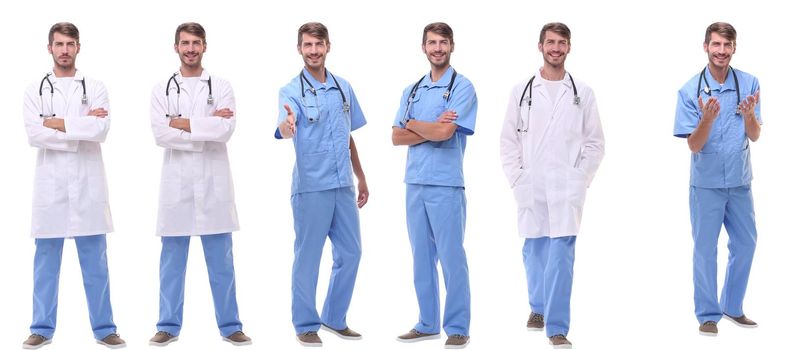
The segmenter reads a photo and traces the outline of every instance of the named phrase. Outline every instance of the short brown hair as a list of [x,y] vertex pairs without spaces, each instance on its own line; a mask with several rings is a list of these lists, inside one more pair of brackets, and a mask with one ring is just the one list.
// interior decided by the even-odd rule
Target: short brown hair
[[299,28],[298,33],[298,46],[302,45],[303,34],[307,34],[317,38],[325,41],[328,45],[330,42],[329,37],[329,33],[327,28],[324,24],[317,22],[309,22],[304,24]]
[[206,43],[206,32],[202,25],[198,23],[194,22],[187,22],[178,26],[175,35],[175,44],[179,44],[179,35],[182,31],[196,36],[202,39],[203,43]]
[[77,43],[79,43],[79,31],[77,27],[73,24],[69,22],[60,22],[55,24],[51,27],[49,31],[48,38],[49,45],[53,44],[54,37],[54,33],[59,33],[67,36],[76,40]]
[[542,44],[544,43],[544,39],[547,31],[551,31],[567,39],[569,45],[571,38],[571,32],[567,25],[563,23],[559,22],[552,22],[544,25],[541,30],[539,38],[539,43]]
[[450,44],[454,44],[453,37],[453,31],[449,25],[445,23],[441,22],[433,22],[435,23],[428,24],[423,30],[422,42],[423,46],[426,43],[427,33],[430,32],[437,34],[446,38],[449,40]]
[[736,44],[736,36],[737,34],[735,28],[731,24],[723,22],[715,22],[708,26],[706,30],[705,35],[704,44],[709,44],[711,37],[711,33],[716,33],[722,37],[728,40],[732,43],[735,48]]

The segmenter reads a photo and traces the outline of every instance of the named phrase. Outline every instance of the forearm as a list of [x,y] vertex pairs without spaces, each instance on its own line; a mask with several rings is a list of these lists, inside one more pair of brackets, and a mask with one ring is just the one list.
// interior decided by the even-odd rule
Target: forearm
[[393,127],[392,140],[394,146],[403,145],[407,146],[416,145],[427,141],[429,141],[412,131],[403,128]]
[[352,165],[353,171],[358,180],[365,180],[365,176],[362,167],[359,157],[357,149],[352,137],[350,135],[350,154]]
[[745,131],[747,136],[750,140],[754,142],[758,140],[760,135],[761,130],[761,126],[758,122],[754,116],[750,118],[745,117]]
[[708,139],[712,128],[713,121],[709,121],[705,119],[701,119],[698,125],[688,138],[688,145],[690,149],[693,153],[697,153],[701,151]]
[[449,139],[454,133],[457,127],[454,123],[441,123],[425,122],[417,120],[410,120],[406,125],[406,129],[411,131],[417,134],[426,140],[431,141],[443,141]]

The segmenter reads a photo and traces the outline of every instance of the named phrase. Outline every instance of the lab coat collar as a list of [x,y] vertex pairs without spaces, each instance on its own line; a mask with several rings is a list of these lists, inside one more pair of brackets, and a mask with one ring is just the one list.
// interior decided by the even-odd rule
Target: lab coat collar
[[[539,69],[538,70],[535,75],[535,78],[533,82],[533,86],[538,86],[543,84],[545,80],[541,75],[541,73]],[[570,73],[569,72],[565,70],[565,73],[562,80],[561,79],[562,85],[563,85],[571,89],[572,88],[570,79],[569,78]]]
[[[325,68],[326,79],[325,83],[322,83],[313,76],[308,69],[302,68],[303,75],[307,81],[311,83],[314,88],[318,90],[323,89],[328,90],[332,88],[337,89],[336,83],[332,76],[330,72]],[[308,86],[305,87],[308,88]]]
[[431,81],[431,72],[426,73],[425,79],[421,82],[420,87],[445,87],[449,86],[454,70],[453,66],[449,66],[448,68],[438,81],[434,82]]
[[[209,80],[210,76],[210,75],[206,69],[203,69],[200,78],[201,81],[205,81]],[[183,78],[182,74],[179,69],[176,72],[178,73],[175,78],[177,80],[178,84],[182,84],[183,82]]]
[[[721,92],[728,91],[735,91],[737,88],[734,80],[733,73],[729,68],[725,82],[722,86],[715,80],[710,71],[707,65],[704,69],[706,80],[709,86],[712,91],[717,91]],[[705,85],[705,82],[701,81],[701,86]]]

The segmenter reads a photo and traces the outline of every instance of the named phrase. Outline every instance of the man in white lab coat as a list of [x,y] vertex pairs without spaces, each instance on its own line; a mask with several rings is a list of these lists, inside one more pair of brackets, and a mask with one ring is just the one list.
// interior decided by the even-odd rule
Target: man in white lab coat
[[32,84],[26,90],[23,110],[26,129],[30,145],[39,149],[35,174],[31,233],[35,240],[33,308],[33,319],[30,329],[32,334],[23,343],[24,349],[36,349],[50,343],[55,331],[60,270],[64,238],[74,238],[81,267],[92,329],[97,342],[110,348],[124,347],[125,343],[116,333],[110,300],[105,234],[114,231],[107,196],[106,183],[100,145],[106,138],[109,128],[109,103],[106,89],[101,82],[87,78],[75,66],[76,57],[80,51],[79,32],[76,26],[62,21],[50,27],[48,50],[54,60],[54,67],[43,79]]
[[243,333],[236,298],[231,232],[239,229],[234,199],[233,186],[226,145],[235,128],[235,101],[232,88],[228,81],[211,75],[202,67],[201,60],[207,47],[205,30],[199,23],[183,23],[176,30],[174,48],[181,61],[180,69],[169,78],[156,86],[153,91],[150,111],[152,128],[157,144],[164,148],[164,155],[160,191],[157,235],[162,236],[162,247],[160,265],[160,295],[158,331],[150,340],[149,345],[164,346],[177,340],[182,326],[185,278],[190,236],[197,236],[201,238],[213,296],[216,319],[222,339],[235,345],[250,345],[252,340]]
[[586,191],[604,155],[604,139],[593,91],[583,83],[574,79],[564,68],[565,60],[570,51],[570,29],[562,23],[548,23],[540,31],[538,47],[543,56],[544,64],[533,77],[513,89],[501,134],[501,153],[502,165],[518,205],[518,222],[519,234],[524,237],[523,256],[526,272],[531,313],[527,325],[528,330],[544,330],[554,348],[572,348],[566,337],[569,330],[570,300],[576,237],[578,233]]

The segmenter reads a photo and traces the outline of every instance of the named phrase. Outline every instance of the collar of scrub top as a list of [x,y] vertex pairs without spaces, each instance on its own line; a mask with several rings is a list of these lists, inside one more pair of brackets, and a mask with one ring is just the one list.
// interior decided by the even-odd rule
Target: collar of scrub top
[[[42,110],[39,116],[44,118],[48,118],[55,117],[56,115],[53,110],[53,103],[54,85],[50,78],[52,75],[53,77],[55,72],[51,71],[46,73],[46,74],[41,81],[39,87],[39,97],[41,102],[41,106]],[[74,76],[74,80],[81,81],[82,93],[81,104],[86,105],[88,101],[86,93],[86,88],[85,79],[81,72],[77,70]],[[44,90],[48,88],[50,92],[50,114],[46,114],[44,111],[43,94]]]
[[[529,113],[531,109],[532,98],[532,94],[534,81],[537,75],[533,75],[529,80],[523,91],[522,95],[519,102],[519,110],[521,109],[524,101],[526,101]],[[566,74],[570,81],[574,96],[573,101],[573,105],[580,105],[580,98],[577,93],[577,88],[574,82],[574,80],[570,73],[566,71]],[[527,112],[527,121],[526,125],[520,125],[522,122],[519,117],[519,125],[517,131],[525,133],[528,132],[529,125],[528,120],[529,116]],[[528,89],[528,97],[526,95]]]
[[[407,101],[407,106],[404,115],[406,119],[404,123],[412,119],[409,115],[409,111],[412,104],[417,91],[422,83],[426,77],[430,77],[430,71],[429,73],[420,78],[412,87],[409,94]],[[457,74],[457,72],[451,65],[446,73],[452,70],[452,74],[450,75],[450,79],[445,92],[442,96],[446,103],[449,100]],[[443,80],[447,78],[445,73],[438,81],[431,84],[433,86],[440,86],[439,82],[442,82],[441,86],[443,86]],[[427,82],[422,86],[429,86]]]
[[[169,101],[170,89],[173,82],[176,89],[177,99],[178,101],[177,106],[178,110],[177,113],[172,114],[166,114],[167,118],[175,117],[179,117],[183,116],[179,112],[179,99],[181,91],[180,85],[184,82],[182,80],[183,78],[179,70],[171,76],[167,82],[165,90],[165,95],[167,103],[167,113],[170,111]],[[211,106],[214,102],[212,91],[211,76],[203,69],[202,74],[201,72],[200,80],[206,80],[208,87],[208,93],[207,104]]]
[[[706,70],[708,69],[708,66],[702,70],[698,79],[697,96],[696,98],[700,98],[701,92],[707,93],[706,94],[711,97],[712,95],[711,91],[713,90],[711,87],[707,78]],[[729,70],[732,74],[735,86],[735,90],[737,99],[736,109],[735,113],[740,115],[740,91],[737,74],[736,74],[734,69],[729,65]],[[702,92],[702,83],[706,83]],[[712,76],[712,81],[716,81]],[[727,74],[726,76],[726,82],[727,80]],[[717,90],[721,90],[718,87]]]
[[[317,80],[308,72],[308,76],[305,75],[306,70],[304,68],[299,75],[301,90],[301,97],[304,104],[306,90],[312,93],[316,99],[317,109],[319,108],[318,103],[318,99],[316,90],[314,86],[307,77]],[[348,113],[350,109],[349,104],[341,87],[334,75],[325,69],[325,74],[331,77],[342,98],[343,112]],[[317,112],[316,118],[308,117],[308,121],[311,123],[315,123],[320,120],[320,116]],[[305,89],[305,84],[308,84],[308,89]]]

